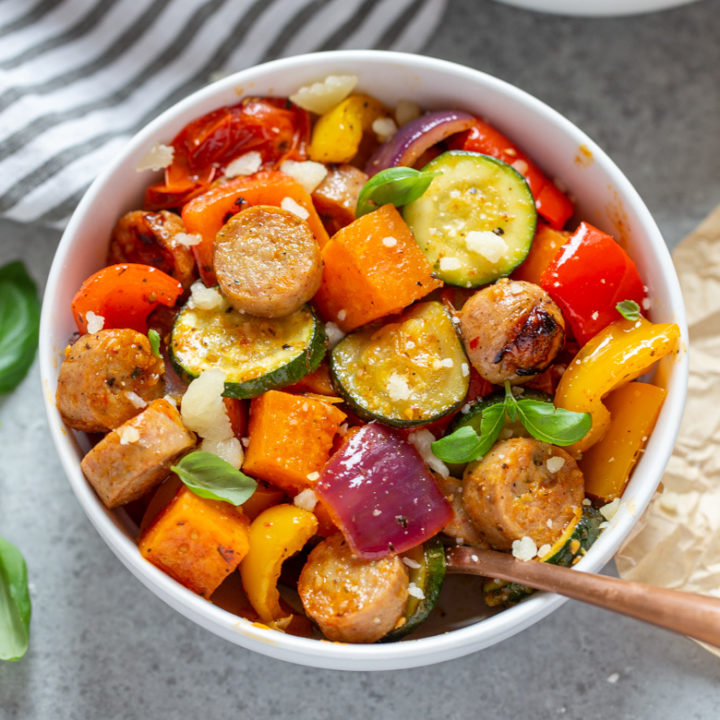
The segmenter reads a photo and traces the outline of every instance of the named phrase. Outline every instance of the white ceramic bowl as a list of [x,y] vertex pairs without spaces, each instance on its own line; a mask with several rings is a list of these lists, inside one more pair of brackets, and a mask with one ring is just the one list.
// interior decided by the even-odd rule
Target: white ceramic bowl
[[[573,190],[581,217],[614,234],[627,245],[650,289],[653,320],[678,322],[686,335],[684,311],[677,279],[662,236],[640,197],[615,165],[594,142],[561,115],[519,89],[481,72],[427,57],[372,51],[341,51],[283,59],[240,72],[203,89],[174,106],[138,133],[88,190],[67,227],[52,266],[45,295],[41,323],[40,359],[45,401],[52,435],[70,484],[86,514],[114,553],[144,585],[182,614],[235,644],[279,659],[329,669],[384,670],[420,666],[455,658],[497,643],[538,621],[564,602],[558,595],[538,594],[512,608],[451,630],[449,625],[429,637],[395,643],[360,646],[293,637],[258,627],[200,598],[142,559],[131,537],[125,513],[106,511],[83,477],[80,466],[83,438],[65,428],[55,407],[54,394],[61,353],[74,329],[69,301],[85,278],[104,264],[107,241],[114,223],[124,212],[140,207],[143,190],[152,178],[135,170],[142,155],[157,142],[169,142],[187,122],[217,107],[238,102],[239,95],[288,95],[302,85],[336,72],[358,75],[359,87],[391,105],[399,99],[411,99],[427,109],[458,108],[486,116],[530,154],[551,175]],[[684,403],[687,363],[684,351],[658,375],[669,392],[656,427],[616,516],[577,568],[597,572],[609,561],[654,493],[672,449]]]
[[647,13],[663,10],[691,3],[696,0],[497,0],[503,3],[541,12],[573,16],[620,16]]

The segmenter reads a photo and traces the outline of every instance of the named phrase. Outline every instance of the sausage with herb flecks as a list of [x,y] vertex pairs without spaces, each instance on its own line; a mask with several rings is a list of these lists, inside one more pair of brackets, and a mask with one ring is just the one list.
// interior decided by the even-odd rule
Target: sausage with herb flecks
[[574,459],[564,449],[530,438],[511,438],[498,443],[483,458],[468,465],[463,476],[463,505],[470,519],[492,547],[499,550],[510,550],[513,542],[526,536],[531,538],[538,547],[555,542],[572,519],[580,514],[584,495],[584,482],[582,473]]
[[355,219],[355,211],[359,194],[368,179],[367,173],[351,165],[342,164],[331,168],[324,179],[312,194],[313,202],[325,225],[330,235],[349,224]]
[[118,221],[112,233],[108,256],[108,265],[129,262],[149,265],[157,268],[176,279],[187,289],[196,277],[194,257],[189,247],[176,241],[176,236],[187,233],[185,226],[180,216],[168,211],[151,212],[138,210],[127,213]]
[[256,316],[273,318],[287,316],[298,309],[318,291],[322,277],[322,263],[319,246],[308,224],[292,212],[276,207],[259,205],[248,208],[233,216],[222,228],[217,235],[214,248],[214,267],[221,290],[235,309]]
[[105,432],[113,429],[140,412],[146,403],[164,395],[164,362],[153,353],[148,337],[132,329],[103,329],[96,333],[83,335],[68,349],[59,371],[56,395],[56,403],[63,420],[70,427],[88,432]]
[[519,384],[527,381],[547,368],[563,346],[565,335],[565,323],[560,309],[543,289],[533,283],[501,279],[475,293],[464,305],[459,315],[461,331],[468,356],[472,364],[481,376],[493,384],[503,384],[506,380],[514,384]]
[[327,639],[343,642],[368,643],[377,641],[395,627],[402,616],[407,603],[409,582],[407,570],[398,556],[389,556],[375,560],[365,560],[355,557],[341,533],[336,533],[317,545],[310,554],[299,578],[298,591],[307,615],[315,621]]

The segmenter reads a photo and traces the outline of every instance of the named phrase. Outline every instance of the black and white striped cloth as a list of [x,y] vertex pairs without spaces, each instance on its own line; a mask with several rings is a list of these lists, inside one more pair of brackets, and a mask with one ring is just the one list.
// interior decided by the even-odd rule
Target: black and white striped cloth
[[275,58],[312,51],[345,48],[378,48],[411,51],[421,50],[440,20],[447,0],[0,0],[0,215],[18,221],[64,226],[90,181],[136,130],[175,102],[219,76]]

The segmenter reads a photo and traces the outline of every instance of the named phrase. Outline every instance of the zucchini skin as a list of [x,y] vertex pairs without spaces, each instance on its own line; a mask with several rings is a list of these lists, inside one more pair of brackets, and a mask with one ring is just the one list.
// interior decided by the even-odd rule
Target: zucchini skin
[[[570,536],[554,554],[541,561],[565,567],[570,567],[584,555],[600,534],[600,526],[604,519],[598,510],[591,506],[583,506],[582,513]],[[533,594],[535,589],[513,582],[490,580],[485,582],[483,588],[485,603],[490,607],[512,605]]]
[[[422,171],[435,172],[437,176],[421,197],[405,206],[403,216],[410,227],[419,246],[433,267],[435,276],[448,284],[468,288],[483,286],[508,275],[525,260],[532,244],[537,226],[537,213],[533,196],[527,181],[515,168],[498,158],[466,150],[452,150],[439,155],[424,167]],[[478,232],[472,242],[479,242],[485,252],[469,246],[469,232]],[[493,233],[496,237],[489,235],[483,238],[482,233]]]
[[[268,390],[277,389],[293,384],[318,368],[325,354],[327,347],[327,338],[323,324],[309,305],[304,305],[297,313],[305,312],[313,325],[312,332],[305,348],[289,361],[257,377],[238,381],[226,381],[223,395],[230,398],[247,399],[258,397]],[[188,369],[179,358],[175,340],[180,318],[187,305],[179,311],[173,328],[169,345],[169,356],[174,369],[183,379],[190,382],[200,374]],[[267,319],[245,316],[244,322],[268,323]],[[219,316],[236,311],[218,310]],[[233,344],[233,336],[227,338],[227,344]],[[203,370],[214,366],[210,363]]]
[[437,536],[426,541],[422,546],[422,568],[410,569],[410,580],[422,589],[425,597],[421,599],[409,597],[405,613],[405,622],[385,635],[379,642],[393,642],[401,639],[419,627],[428,617],[436,605],[443,585],[446,572],[446,563],[444,546]]
[[[349,367],[356,358],[350,357],[353,351],[359,352],[368,346],[362,343],[375,342],[375,337],[384,327],[383,323],[375,323],[358,329],[341,340],[330,353],[330,368],[333,385],[350,410],[360,418],[369,421],[375,420],[392,427],[405,428],[428,424],[458,410],[465,401],[469,387],[469,375],[461,378],[461,383],[452,397],[447,398],[444,404],[437,406],[438,396],[427,398],[421,398],[417,404],[423,409],[423,415],[419,417],[403,417],[393,416],[372,406],[375,399],[366,392],[366,398],[353,385],[357,375],[358,367]],[[437,316],[430,330],[434,331],[438,330],[438,319],[447,324],[443,331],[447,333],[446,339],[453,345],[452,352],[453,368],[459,369],[464,362],[469,369],[469,363],[457,331],[447,310],[440,303],[429,301],[414,305],[399,318],[390,320],[388,324],[403,323],[409,319],[416,319],[426,313],[441,311],[441,315]],[[419,339],[415,336],[415,347],[425,346]],[[436,405],[434,409],[428,409],[432,400]],[[369,369],[378,372],[377,365]],[[387,409],[392,409],[390,401]]]

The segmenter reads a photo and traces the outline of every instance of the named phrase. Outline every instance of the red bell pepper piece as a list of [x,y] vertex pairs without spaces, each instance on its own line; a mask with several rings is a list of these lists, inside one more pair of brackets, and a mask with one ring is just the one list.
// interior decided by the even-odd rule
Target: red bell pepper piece
[[540,284],[551,296],[560,307],[576,339],[581,346],[613,321],[619,319],[616,304],[624,300],[633,300],[641,306],[646,293],[641,277],[633,261],[621,246],[609,235],[584,221],[562,247],[543,273]]
[[193,121],[184,127],[172,142],[174,153],[172,164],[166,169],[164,182],[149,187],[146,192],[145,207],[152,210],[179,207],[208,188],[213,179],[230,161],[249,151],[259,151],[264,164],[276,165],[288,158],[299,160],[305,159],[310,130],[309,115],[306,111],[279,98],[249,98],[236,105],[219,108]]
[[450,143],[450,147],[489,155],[502,160],[511,165],[525,177],[535,200],[537,212],[555,229],[561,229],[572,215],[574,210],[572,203],[566,195],[560,191],[554,183],[545,176],[532,160],[505,136],[486,122],[478,119],[473,127],[466,131],[457,135]]
[[452,518],[452,509],[415,449],[399,435],[383,425],[371,423],[352,433],[336,453],[330,458],[314,488],[315,492],[328,510],[333,521],[343,533],[354,552],[361,557],[371,559],[402,552],[420,544],[440,531]]
[[152,266],[141,264],[124,263],[108,266],[95,273],[85,280],[73,299],[71,309],[79,331],[83,334],[87,333],[87,313],[91,311],[104,318],[104,328],[131,328],[143,333],[147,333],[147,317],[159,304],[172,307],[183,290],[182,285],[172,277]]

